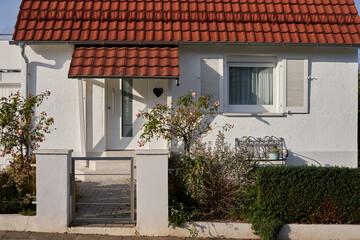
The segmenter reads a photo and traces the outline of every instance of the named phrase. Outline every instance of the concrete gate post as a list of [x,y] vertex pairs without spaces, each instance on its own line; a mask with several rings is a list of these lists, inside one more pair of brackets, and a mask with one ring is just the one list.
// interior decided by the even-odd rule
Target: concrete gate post
[[140,150],[136,152],[136,172],[137,184],[136,188],[137,194],[136,193],[137,213],[137,230],[140,235],[151,236],[168,236],[168,157],[168,150]]
[[58,232],[65,232],[71,220],[70,187],[70,175],[72,150],[38,150],[36,153],[36,183],[37,209],[36,224],[41,231]]

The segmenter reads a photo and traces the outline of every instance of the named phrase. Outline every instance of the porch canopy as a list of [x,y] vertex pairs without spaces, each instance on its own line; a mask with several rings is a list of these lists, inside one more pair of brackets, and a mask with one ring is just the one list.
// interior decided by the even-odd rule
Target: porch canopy
[[156,78],[179,79],[179,60],[178,47],[169,47],[163,46],[159,47],[155,46],[147,47],[112,46],[111,46],[75,46],[69,72],[69,78]]

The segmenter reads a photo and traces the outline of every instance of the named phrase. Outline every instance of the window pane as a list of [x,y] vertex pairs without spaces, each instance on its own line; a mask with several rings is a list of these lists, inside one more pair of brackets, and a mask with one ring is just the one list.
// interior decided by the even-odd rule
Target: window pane
[[133,98],[132,91],[132,79],[123,79],[122,82],[122,132],[122,137],[132,137],[133,133],[133,116],[132,103]]
[[269,67],[229,67],[229,105],[273,105],[273,68]]

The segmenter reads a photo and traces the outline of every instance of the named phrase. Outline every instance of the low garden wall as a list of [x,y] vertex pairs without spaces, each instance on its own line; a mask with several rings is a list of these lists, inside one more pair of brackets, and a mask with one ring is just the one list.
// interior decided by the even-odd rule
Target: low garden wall
[[40,151],[37,151],[36,178],[36,216],[25,216],[14,214],[4,214],[0,215],[0,230],[27,231],[54,232],[66,232],[71,219],[70,202],[70,180],[69,176],[70,172],[71,150],[44,150]]
[[[151,151],[147,150],[137,152],[137,226],[132,228],[88,227],[68,227],[72,219],[70,186],[71,160],[71,151],[64,150],[37,151],[37,216],[10,215],[6,214],[0,215],[0,231],[29,231],[83,233],[131,236],[135,235],[148,236],[166,236],[187,237],[193,233],[198,237],[260,239],[254,232],[250,223],[226,222],[200,222],[188,223],[181,227],[168,227],[168,155],[166,151],[158,150]],[[257,214],[263,221],[255,221],[255,224],[262,223],[255,229],[262,235],[262,239],[274,239],[265,234],[279,234],[279,239],[357,239],[360,234],[359,218],[360,196],[359,170],[343,168],[288,167],[267,167],[258,169],[256,182],[258,207]],[[269,219],[281,224],[278,232],[269,227]],[[304,222],[309,224],[282,224],[288,222]],[[310,224],[321,220],[324,224]]]

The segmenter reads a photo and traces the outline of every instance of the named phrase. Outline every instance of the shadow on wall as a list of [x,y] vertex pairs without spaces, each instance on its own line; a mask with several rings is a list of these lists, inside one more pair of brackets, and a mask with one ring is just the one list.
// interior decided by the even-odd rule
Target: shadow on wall
[[[62,69],[65,63],[65,62],[69,60],[66,54],[64,54],[64,49],[57,46],[31,46],[31,48],[35,53],[43,58],[48,61],[51,61],[55,64],[51,64],[37,61],[32,61],[31,56],[29,58],[30,64],[29,62],[30,76],[29,93],[36,95],[37,84],[38,76],[38,68],[41,67],[50,69],[54,70],[58,70]],[[50,78],[49,81],[51,80]],[[56,79],[51,79],[54,80]]]
[[286,164],[290,166],[296,166],[307,165],[312,166],[310,165],[318,166],[322,166],[318,161],[312,158],[296,153],[292,152],[289,148],[289,155],[287,159],[287,163]]

